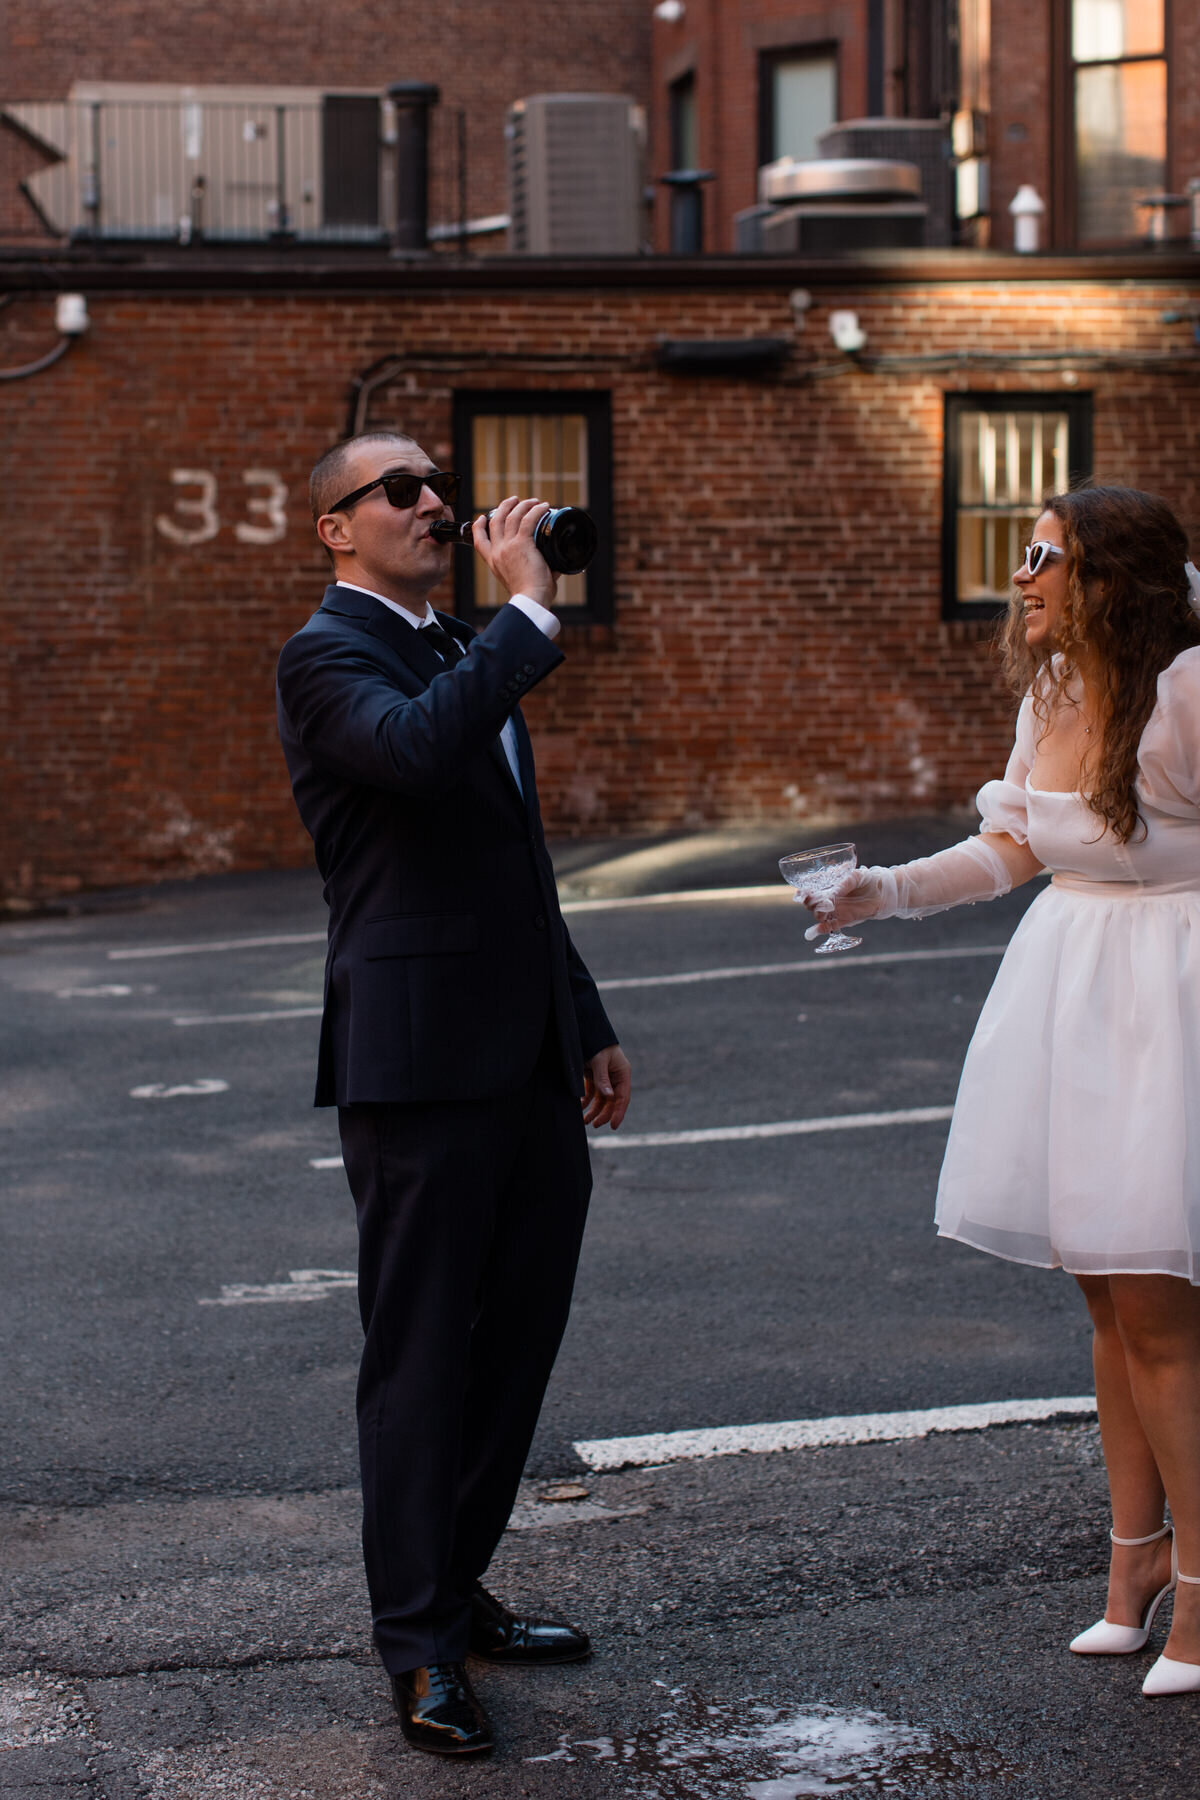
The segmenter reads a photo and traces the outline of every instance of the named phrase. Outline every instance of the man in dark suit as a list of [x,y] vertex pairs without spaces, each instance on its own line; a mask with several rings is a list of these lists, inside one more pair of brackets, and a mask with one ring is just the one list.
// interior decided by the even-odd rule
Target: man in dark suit
[[493,1738],[463,1665],[468,1652],[503,1662],[563,1662],[587,1655],[588,1638],[569,1625],[514,1616],[480,1582],[507,1522],[566,1319],[591,1185],[584,1124],[619,1126],[629,1100],[630,1067],[562,919],[538,811],[531,749],[517,700],[559,663],[554,577],[532,539],[544,503],[510,498],[473,528],[476,547],[511,597],[479,635],[428,603],[454,552],[429,535],[433,521],[451,516],[458,486],[408,437],[369,433],[336,446],[313,469],[313,514],[335,572],[319,610],[284,647],[278,667],[278,722],[297,805],[313,841],[331,913],[316,1104],[337,1104],[343,1155],[360,1225],[359,1299],[365,1338],[358,1393],[364,1551],[375,1633],[406,1737],[419,1748],[453,1755],[490,1749]]

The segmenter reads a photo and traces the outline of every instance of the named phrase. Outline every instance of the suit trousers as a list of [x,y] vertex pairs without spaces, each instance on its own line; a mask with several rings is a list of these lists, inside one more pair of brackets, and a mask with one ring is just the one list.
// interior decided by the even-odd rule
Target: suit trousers
[[470,1596],[507,1524],[567,1317],[591,1188],[590,1165],[579,1099],[570,1093],[549,1034],[536,1068],[517,1092],[496,1099],[426,1104],[361,1104],[339,1108],[340,1136],[359,1227],[359,1302],[365,1337],[357,1397],[363,1504],[363,1545],[375,1638],[385,1667],[393,1674],[435,1661],[461,1661],[467,1653]]

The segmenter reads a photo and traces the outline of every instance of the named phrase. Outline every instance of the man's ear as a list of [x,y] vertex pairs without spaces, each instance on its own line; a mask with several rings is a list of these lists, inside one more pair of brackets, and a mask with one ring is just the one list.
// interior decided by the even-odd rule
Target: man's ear
[[321,542],[330,553],[336,555],[346,555],[353,554],[353,542],[345,516],[340,513],[331,513],[320,516],[316,523],[316,532]]

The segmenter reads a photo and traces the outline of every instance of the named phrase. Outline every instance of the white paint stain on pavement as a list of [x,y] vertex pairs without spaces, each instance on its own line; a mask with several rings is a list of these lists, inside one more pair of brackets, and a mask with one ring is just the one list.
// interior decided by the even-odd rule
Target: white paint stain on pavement
[[609,1439],[576,1441],[573,1448],[592,1470],[609,1470],[736,1454],[762,1453],[919,1438],[936,1433],[986,1429],[998,1425],[1039,1422],[1059,1417],[1095,1415],[1096,1403],[1093,1395],[993,1402],[926,1409],[658,1433]]
[[211,1095],[228,1091],[229,1083],[219,1078],[201,1078],[193,1082],[176,1084],[150,1083],[134,1087],[130,1091],[130,1097],[142,1099],[161,1099]]
[[353,1271],[305,1269],[291,1271],[287,1281],[257,1285],[241,1283],[223,1285],[219,1297],[201,1297],[199,1304],[205,1306],[231,1306],[304,1303],[322,1300],[332,1291],[356,1288],[357,1278]]
[[713,1704],[694,1692],[677,1689],[669,1692],[670,1705],[652,1724],[633,1733],[576,1740],[560,1737],[558,1749],[526,1762],[591,1762],[618,1765],[625,1783],[623,1791],[639,1800],[792,1800],[811,1795],[916,1791],[908,1783],[919,1783],[922,1794],[946,1782],[996,1770],[993,1754],[869,1710],[837,1710],[820,1702],[790,1709],[751,1700]]

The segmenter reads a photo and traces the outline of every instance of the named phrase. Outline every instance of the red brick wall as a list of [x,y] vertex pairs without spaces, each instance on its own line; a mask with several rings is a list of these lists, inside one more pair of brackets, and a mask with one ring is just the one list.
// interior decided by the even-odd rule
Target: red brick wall
[[[701,166],[717,171],[705,194],[707,248],[732,248],[732,215],[756,202],[758,61],[761,50],[828,41],[839,44],[839,109],[841,118],[863,117],[867,110],[865,0],[691,0],[679,22],[654,24],[651,174],[655,182],[670,166],[666,93],[670,83],[689,68],[695,69]],[[992,57],[988,80],[992,110],[988,125],[992,189],[991,244],[1008,250],[1014,238],[1008,207],[1019,186],[1032,184],[1046,204],[1042,247],[1069,247],[1066,221],[1052,207],[1052,125],[1068,77],[1056,68],[1051,26],[1053,12],[1068,0],[994,0],[990,10]],[[1177,193],[1200,174],[1200,12],[1179,0],[1169,8],[1169,181]],[[889,1],[885,8],[892,65],[885,81],[889,110],[895,110],[901,10]],[[667,196],[658,193],[655,242],[660,250],[669,247]]]
[[[303,864],[310,853],[293,814],[273,720],[272,672],[279,644],[317,605],[327,574],[307,521],[304,489],[311,460],[342,432],[349,380],[385,352],[549,349],[601,358],[564,374],[415,369],[375,397],[370,422],[398,422],[446,455],[452,389],[482,385],[595,386],[613,393],[617,594],[612,628],[566,628],[567,663],[528,700],[547,824],[554,833],[633,831],[759,819],[829,820],[963,805],[1005,758],[1011,709],[998,685],[985,627],[940,620],[942,393],[952,386],[1061,391],[1063,375],[882,373],[843,364],[827,336],[830,307],[856,308],[874,353],[1181,346],[1158,314],[1189,296],[1186,285],[856,284],[849,268],[818,289],[783,373],[765,380],[666,376],[651,365],[657,338],[786,334],[793,328],[786,271],[745,289],[650,287],[479,289],[318,295],[92,294],[92,331],[49,372],[0,387],[0,480],[6,523],[0,618],[0,892],[29,896],[204,870]],[[1197,374],[1082,369],[1077,387],[1095,391],[1096,472],[1162,490],[1200,534]],[[54,343],[50,300],[24,298],[0,312],[0,369],[28,359]],[[207,470],[216,484],[217,535],[190,547],[168,541],[157,519],[205,528],[196,486],[172,487],[172,469]],[[285,535],[269,544],[238,539],[238,523],[271,531],[251,470],[274,471],[288,489]]]
[[153,0],[6,0],[1,100],[44,100],[65,97],[73,81],[95,81],[297,85],[379,91],[395,80],[438,84],[445,105],[467,109],[469,213],[478,217],[507,209],[503,128],[506,108],[521,95],[554,91],[626,92],[645,104],[649,100],[650,7],[645,0],[577,0],[565,7],[552,0],[448,0],[440,6],[398,6],[395,0],[354,0],[340,6],[314,4],[314,0],[216,0],[215,5],[169,5]]
[[990,89],[993,109],[988,125],[991,189],[992,244],[1006,250],[1013,246],[1013,222],[1007,210],[1020,185],[1030,184],[1046,204],[1041,241],[1045,247],[1064,239],[1055,235],[1057,222],[1051,215],[1051,40],[1050,7],[1045,0],[1004,0],[1002,5],[992,7]]

